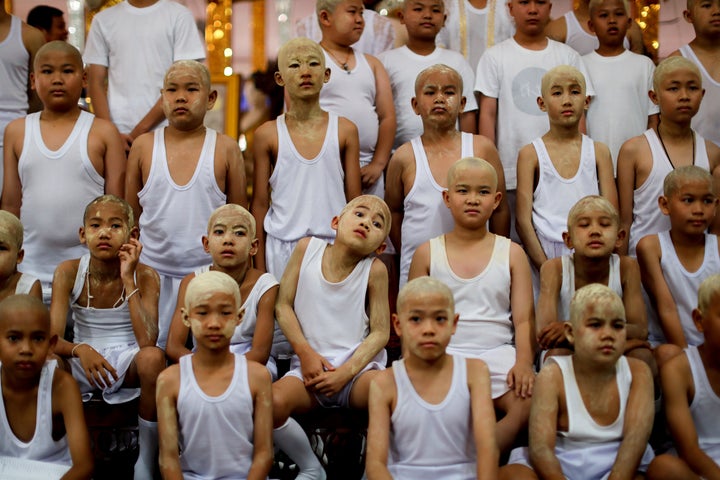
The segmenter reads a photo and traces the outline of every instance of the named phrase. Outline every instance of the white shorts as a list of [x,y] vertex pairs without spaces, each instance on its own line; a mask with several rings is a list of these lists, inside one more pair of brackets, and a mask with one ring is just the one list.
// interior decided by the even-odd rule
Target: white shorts
[[158,323],[159,331],[157,344],[161,349],[165,350],[171,321],[177,304],[179,289],[182,277],[159,274],[160,280],[160,291],[158,303]]
[[507,383],[507,376],[509,372],[515,364],[516,360],[516,349],[514,345],[509,344],[505,344],[494,348],[483,350],[479,350],[474,354],[460,353],[450,348],[446,349],[448,353],[468,358],[475,358],[484,361],[487,365],[489,370],[491,383],[491,394],[493,399],[499,398],[510,390]]
[[[371,370],[384,370],[387,362],[387,356],[386,351],[382,349],[345,387],[336,394],[330,397],[319,394],[314,395],[320,406],[327,408],[334,407],[349,407],[349,399],[352,388],[356,380],[365,372]],[[295,377],[304,383],[299,358],[295,354],[291,360],[290,370],[284,376]],[[328,359],[333,366],[338,367],[348,361],[355,351],[357,346],[347,353],[332,359]]]
[[115,404],[126,403],[140,396],[140,388],[121,388],[127,373],[136,355],[140,349],[136,342],[126,344],[116,344],[96,349],[116,371],[118,378],[113,384],[106,388],[102,388],[88,381],[79,359],[74,357],[68,359],[72,374],[79,386],[82,394],[83,401],[89,401],[94,391],[101,391],[104,401],[109,404]]

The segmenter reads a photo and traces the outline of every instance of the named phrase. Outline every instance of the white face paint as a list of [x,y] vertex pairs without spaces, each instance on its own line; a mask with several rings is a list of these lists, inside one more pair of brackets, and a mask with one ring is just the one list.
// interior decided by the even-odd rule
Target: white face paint
[[202,295],[188,302],[191,306],[189,311],[183,308],[183,321],[191,330],[198,343],[202,343],[202,339],[213,335],[220,334],[228,340],[232,337],[239,322],[240,315],[233,296],[224,292],[210,292]]

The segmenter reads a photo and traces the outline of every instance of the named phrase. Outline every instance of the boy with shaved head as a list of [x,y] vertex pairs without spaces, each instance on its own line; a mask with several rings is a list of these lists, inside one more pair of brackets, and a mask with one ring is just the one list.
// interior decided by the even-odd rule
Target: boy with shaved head
[[25,228],[24,237],[25,258],[20,270],[38,278],[42,285],[44,303],[49,304],[54,269],[60,262],[81,256],[85,251],[78,238],[76,220],[90,201],[104,193],[122,196],[125,161],[119,134],[112,124],[80,109],[77,104],[86,80],[81,55],[73,46],[61,41],[53,41],[43,46],[36,54],[32,79],[34,87],[43,103],[43,110],[8,124],[5,134],[4,181],[1,207],[20,218]]

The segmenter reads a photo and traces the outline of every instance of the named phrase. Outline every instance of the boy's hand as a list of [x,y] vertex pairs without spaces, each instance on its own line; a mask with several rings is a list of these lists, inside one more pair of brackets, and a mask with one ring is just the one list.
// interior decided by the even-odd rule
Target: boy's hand
[[542,349],[546,350],[558,347],[562,342],[566,340],[565,333],[564,322],[556,321],[546,326],[540,333],[538,337],[538,344]]
[[306,387],[310,381],[324,372],[335,370],[335,367],[326,359],[313,350],[300,356],[301,370]]
[[79,360],[87,378],[91,385],[94,385],[101,389],[109,388],[112,384],[118,380],[118,376],[116,370],[107,362],[105,358],[89,345],[81,345],[76,348],[76,355]]
[[120,262],[120,269],[121,279],[130,281],[134,279],[135,270],[138,264],[142,246],[138,240],[133,238],[130,238],[128,243],[122,245],[119,250],[118,255]]
[[508,373],[507,382],[510,389],[515,391],[516,396],[524,398],[531,397],[535,379],[535,375],[531,364],[516,363]]
[[346,374],[344,369],[336,369],[323,372],[315,377],[311,380],[305,382],[306,388],[310,390],[328,397],[330,397],[340,392],[352,379],[352,375]]
[[361,177],[361,182],[363,190],[364,190],[374,185],[382,175],[384,169],[370,163],[371,164],[361,167],[360,171]]

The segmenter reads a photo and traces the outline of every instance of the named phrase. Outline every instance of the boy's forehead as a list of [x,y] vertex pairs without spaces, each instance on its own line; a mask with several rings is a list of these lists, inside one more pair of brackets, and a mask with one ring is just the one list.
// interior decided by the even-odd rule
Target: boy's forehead
[[49,63],[55,64],[59,63],[64,64],[69,64],[83,68],[83,63],[81,58],[69,51],[57,49],[51,49],[40,53],[36,58],[34,63],[36,65],[51,64]]
[[461,81],[458,75],[448,71],[434,71],[426,74],[421,83],[421,87],[425,88],[429,86],[440,86],[438,87],[452,86],[459,87]]
[[249,218],[245,215],[238,212],[222,212],[213,217],[212,225],[216,226],[220,225],[233,227],[238,226],[249,228],[250,222]]
[[197,70],[187,66],[176,66],[170,68],[165,77],[165,83],[172,83],[179,82],[182,80],[186,83],[196,83],[203,84],[203,79],[201,74]]
[[617,299],[609,297],[599,297],[597,300],[589,302],[586,306],[583,315],[583,320],[586,320],[590,318],[613,319],[620,318],[625,320],[624,308],[621,302]]
[[665,73],[661,80],[662,83],[671,83],[676,82],[680,83],[685,82],[692,82],[701,83],[701,78],[696,72],[689,68],[680,67]]
[[426,6],[437,7],[443,10],[445,9],[444,1],[440,0],[404,0],[404,8],[407,10],[417,5]]
[[319,60],[323,59],[321,51],[314,46],[305,44],[303,45],[292,46],[282,51],[282,61],[279,63],[284,67],[293,60],[307,60],[314,59]]
[[713,194],[713,186],[711,180],[706,180],[694,178],[679,178],[676,191],[674,193],[675,196],[679,196],[685,194],[690,193]]

